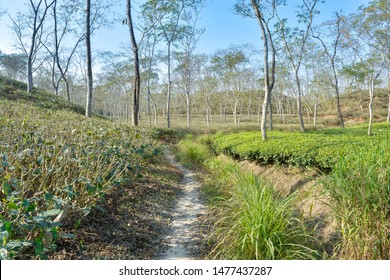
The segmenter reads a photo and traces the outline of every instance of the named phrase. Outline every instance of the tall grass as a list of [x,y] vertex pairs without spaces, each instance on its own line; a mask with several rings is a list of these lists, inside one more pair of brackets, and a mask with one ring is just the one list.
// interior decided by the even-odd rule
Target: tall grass
[[235,183],[231,190],[231,197],[221,204],[224,213],[220,219],[216,222],[216,230],[212,233],[219,241],[215,247],[213,253],[215,258],[230,259],[313,259],[317,254],[315,251],[304,245],[309,238],[304,232],[303,225],[292,215],[293,211],[291,198],[284,199],[276,196],[272,186],[265,184],[252,174],[240,172],[233,175]]
[[[197,163],[202,164],[208,173],[205,177],[206,193],[212,196],[209,200],[211,204],[210,207],[213,213],[214,226],[207,240],[214,244],[210,254],[210,258],[221,259],[311,259],[319,255],[315,251],[305,246],[309,237],[305,233],[303,225],[293,216],[293,206],[291,198],[282,198],[277,196],[272,187],[261,181],[251,173],[243,172],[239,166],[229,159],[223,159],[212,156],[210,152],[206,153],[207,147],[203,144],[186,139],[179,144],[184,157],[192,159],[200,159]],[[205,154],[211,157],[206,160],[202,159]]]
[[387,136],[386,140],[380,139],[370,144],[369,148],[355,147],[353,151],[347,155],[340,158],[340,160],[336,165],[332,174],[325,180],[325,187],[330,199],[329,204],[336,219],[341,233],[341,239],[339,243],[336,247],[340,258],[349,259],[390,259],[390,156],[389,151],[390,145],[390,141]]

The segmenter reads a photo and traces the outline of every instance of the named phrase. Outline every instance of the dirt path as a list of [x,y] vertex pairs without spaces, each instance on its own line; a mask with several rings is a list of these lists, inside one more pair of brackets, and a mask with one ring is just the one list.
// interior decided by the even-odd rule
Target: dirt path
[[181,182],[182,193],[180,195],[172,214],[173,215],[171,229],[167,236],[164,238],[167,245],[166,251],[161,254],[160,259],[169,260],[175,260],[196,259],[196,255],[194,253],[198,247],[202,238],[199,233],[199,228],[201,225],[200,218],[206,214],[206,207],[200,198],[200,183],[196,180],[195,173],[182,166],[182,165],[176,162],[173,155],[168,152],[167,151],[166,156],[170,164],[179,169],[183,174],[183,178]]

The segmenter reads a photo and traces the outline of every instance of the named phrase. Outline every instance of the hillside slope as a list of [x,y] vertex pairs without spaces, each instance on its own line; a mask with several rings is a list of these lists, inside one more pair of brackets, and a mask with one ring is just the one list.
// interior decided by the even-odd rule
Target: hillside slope
[[0,77],[0,197],[1,201],[0,214],[0,236],[3,241],[0,249],[2,259],[94,259],[98,258],[113,259],[152,258],[162,231],[168,225],[170,218],[166,210],[170,207],[172,198],[176,196],[175,183],[180,176],[177,170],[164,163],[160,157],[160,145],[151,137],[151,131],[144,129],[136,129],[100,118],[84,118],[82,109],[60,98],[36,89],[31,96],[24,93],[25,84]]
[[[365,122],[368,121],[369,115],[368,107],[369,105],[369,97],[368,90],[362,90],[340,95],[341,110],[346,123],[348,124]],[[376,122],[382,122],[386,121],[389,103],[388,90],[384,89],[376,89],[373,106],[374,120]],[[329,102],[320,104],[318,111],[318,115],[325,124],[338,124],[336,103],[336,99],[331,99]]]

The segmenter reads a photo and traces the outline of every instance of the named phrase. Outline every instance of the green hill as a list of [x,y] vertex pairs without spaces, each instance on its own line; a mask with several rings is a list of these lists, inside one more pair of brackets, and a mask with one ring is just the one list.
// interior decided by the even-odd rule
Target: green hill
[[18,102],[22,102],[31,106],[56,110],[67,110],[72,111],[79,114],[85,114],[85,109],[66,100],[59,96],[54,95],[37,88],[33,88],[33,94],[27,94],[27,88],[26,84],[18,81],[6,78],[7,77],[0,76],[0,100],[6,100]]

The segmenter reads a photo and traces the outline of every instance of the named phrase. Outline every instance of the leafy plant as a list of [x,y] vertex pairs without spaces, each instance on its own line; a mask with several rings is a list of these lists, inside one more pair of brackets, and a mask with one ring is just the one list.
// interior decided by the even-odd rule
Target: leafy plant
[[88,213],[104,198],[104,194],[113,191],[119,187],[130,187],[132,182],[142,176],[142,169],[159,154],[159,146],[151,137],[150,131],[143,129],[137,129],[96,118],[87,119],[69,110],[52,110],[53,101],[45,99],[50,109],[31,105],[30,101],[12,101],[0,99],[0,229],[2,241],[0,248],[3,258],[46,258],[49,251],[55,249],[57,241],[63,237],[60,228],[66,224],[72,224]]

